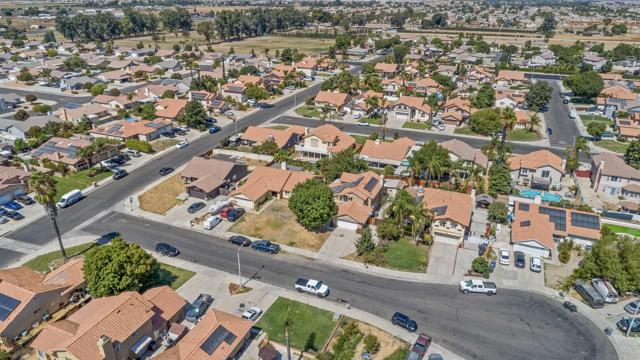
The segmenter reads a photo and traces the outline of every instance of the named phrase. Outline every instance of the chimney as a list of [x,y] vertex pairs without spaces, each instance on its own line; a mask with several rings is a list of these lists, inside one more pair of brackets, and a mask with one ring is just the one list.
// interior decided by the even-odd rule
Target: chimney
[[98,339],[97,343],[98,349],[101,354],[103,359],[106,360],[115,360],[116,358],[116,354],[110,337],[103,335]]
[[282,161],[280,165],[282,166],[280,166],[282,170],[287,170],[287,163],[286,161]]

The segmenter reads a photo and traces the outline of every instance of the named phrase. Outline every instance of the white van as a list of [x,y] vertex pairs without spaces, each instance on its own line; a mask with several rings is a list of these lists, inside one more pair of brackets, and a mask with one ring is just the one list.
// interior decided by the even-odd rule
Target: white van
[[203,226],[205,230],[211,230],[221,222],[222,220],[220,216],[210,216],[203,222]]
[[606,303],[617,303],[619,300],[617,291],[615,289],[608,280],[597,278],[592,279],[592,284],[595,289],[604,299]]
[[64,208],[74,204],[75,203],[81,200],[83,197],[81,190],[75,189],[62,196],[57,205],[60,208]]
[[569,118],[574,119],[578,116],[577,115],[576,111],[572,109],[569,113]]

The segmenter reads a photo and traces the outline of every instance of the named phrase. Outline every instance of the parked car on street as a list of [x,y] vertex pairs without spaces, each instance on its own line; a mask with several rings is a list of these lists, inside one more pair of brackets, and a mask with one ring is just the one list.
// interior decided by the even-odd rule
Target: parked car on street
[[312,279],[298,278],[294,284],[294,288],[299,292],[306,292],[317,296],[323,298],[329,295],[330,290],[328,286],[324,284],[320,281]]
[[245,247],[250,245],[252,244],[251,240],[243,236],[239,235],[234,235],[230,237],[229,236],[228,242],[233,244],[238,245]]
[[176,148],[179,149],[180,149],[184,148],[188,146],[188,142],[186,140],[182,140],[184,141],[180,141],[177,145],[176,143]]
[[166,243],[158,243],[155,248],[155,249],[158,254],[170,257],[174,257],[178,255],[180,253],[178,249]]
[[429,336],[423,333],[419,333],[418,337],[412,346],[406,360],[421,360],[425,355],[427,351],[431,344],[432,340],[431,336]]
[[638,307],[640,307],[640,300],[634,300],[625,305],[624,308],[625,311],[631,314],[635,314],[637,310]]
[[360,121],[356,123],[359,124],[357,125],[368,127],[370,124],[367,122]]
[[234,222],[241,218],[246,212],[243,208],[237,208],[227,213],[227,220],[231,222]]
[[204,208],[207,205],[203,202],[195,202],[188,207],[187,210],[188,213],[193,214]]
[[215,216],[211,216],[205,219],[203,223],[203,228],[206,230],[211,230],[217,226],[222,220],[223,219],[216,215]]
[[537,257],[531,257],[530,260],[530,270],[538,273],[542,271],[542,262],[541,258]]
[[571,302],[569,301],[564,301],[563,303],[563,307],[571,312],[576,312],[577,310],[577,306]]
[[159,170],[159,175],[164,176],[165,176],[173,172],[175,170],[171,167],[164,167]]
[[552,135],[553,133],[552,128],[549,128],[548,126],[547,131],[547,135]]
[[489,295],[489,296],[497,294],[497,289],[495,283],[491,282],[487,282],[482,280],[472,279],[464,280],[460,281],[459,286],[460,291],[465,294],[472,293],[480,293]]
[[503,265],[509,265],[510,263],[510,254],[509,250],[502,248],[497,252],[499,252],[498,257],[499,255],[499,263]]
[[519,251],[515,251],[514,254],[514,263],[515,267],[520,268],[525,268],[525,255],[523,252]]
[[[626,333],[628,331],[632,318],[625,318],[617,322],[617,326],[619,330]],[[633,320],[633,323],[631,327],[631,333],[640,333],[640,317],[638,317]]]
[[197,298],[190,304],[188,309],[185,315],[185,320],[194,323],[201,317],[203,316],[213,301],[213,297],[208,294],[199,294]]
[[118,169],[114,174],[112,177],[114,180],[118,180],[122,178],[123,178],[128,175],[128,172],[126,170],[122,169]]
[[408,316],[404,314],[399,312],[395,312],[392,317],[391,320],[392,324],[403,328],[410,332],[415,332],[418,328],[417,323]]
[[60,208],[65,208],[72,205],[81,200],[85,197],[80,189],[75,189],[63,195],[58,202],[57,205]]
[[35,203],[35,202],[32,198],[27,195],[21,195],[16,198],[16,201],[24,205],[31,205]]
[[11,201],[1,205],[5,208],[9,210],[19,210],[23,208],[23,206],[18,203],[14,201]]
[[254,250],[267,253],[274,254],[278,253],[280,250],[280,246],[267,240],[259,240],[252,242],[251,246]]
[[261,308],[257,307],[251,307],[244,312],[241,317],[244,319],[252,321],[256,321],[264,311]]
[[212,134],[219,132],[221,129],[221,127],[216,125],[209,127],[208,131],[211,135]]

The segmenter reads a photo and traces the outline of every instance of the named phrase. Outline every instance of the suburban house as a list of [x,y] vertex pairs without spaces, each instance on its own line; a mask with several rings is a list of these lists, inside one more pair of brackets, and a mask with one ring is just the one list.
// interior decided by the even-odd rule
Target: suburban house
[[5,111],[11,110],[15,108],[16,108],[16,106],[22,102],[21,100],[21,96],[18,95],[14,93],[6,93],[8,94],[4,94],[0,95],[0,110]]
[[397,101],[389,105],[388,110],[389,108],[390,117],[397,120],[401,120],[420,121],[425,122],[430,120],[430,115],[432,110],[430,106],[425,103],[425,98],[413,96],[407,96],[401,95]]
[[167,120],[176,121],[182,113],[186,106],[188,102],[186,99],[181,99],[167,98],[165,99],[159,99],[156,103],[156,116]]
[[294,63],[294,68],[295,66],[296,71],[302,72],[307,77],[312,77],[316,75],[317,68],[317,59],[312,57],[307,57],[302,60],[302,61]]
[[520,71],[506,70],[500,70],[497,75],[495,79],[497,85],[503,87],[512,86],[516,86],[522,84],[526,81],[525,78],[525,73]]
[[313,178],[313,174],[309,172],[301,172],[269,167],[257,166],[255,170],[251,172],[244,184],[235,189],[231,194],[235,204],[242,207],[251,209],[270,198],[289,198],[293,189],[297,184]]
[[594,52],[586,52],[583,56],[583,64],[592,66],[593,70],[596,71],[600,71],[601,68],[606,64],[607,60],[606,58],[601,56]]
[[329,185],[332,190],[334,195],[334,199],[338,205],[338,210],[334,222],[337,227],[354,230],[356,230],[367,224],[369,218],[375,210],[379,207],[382,200],[383,190],[383,177],[371,171],[359,174],[343,172],[341,176]]
[[[44,143],[38,148],[32,151],[31,155],[39,160],[41,164],[45,161],[50,161],[54,163],[62,164],[68,168],[78,171],[88,168],[89,164],[86,159],[80,157],[80,151],[83,148],[92,144],[90,140],[81,139],[52,137]],[[95,164],[117,155],[118,151],[115,145],[107,144],[101,152],[92,157],[91,163]]]
[[229,98],[239,103],[243,103],[247,100],[247,96],[245,94],[246,87],[243,83],[239,82],[232,83],[226,83],[221,86],[221,93],[224,99]]
[[605,112],[609,108],[613,108],[618,111],[625,111],[631,113],[640,112],[640,95],[623,86],[615,85],[615,86],[604,88],[601,92],[600,96],[596,98],[596,105],[605,109]]
[[308,131],[308,128],[305,128],[305,134],[303,142],[295,146],[295,150],[300,153],[303,157],[313,159],[319,159],[355,146],[356,142],[354,138],[343,132],[335,126],[331,124],[326,124]]
[[535,189],[549,190],[552,189],[560,189],[562,179],[565,173],[565,160],[558,156],[548,150],[539,150],[523,155],[513,156],[508,160],[510,169],[510,173],[512,181],[520,185],[528,186]]
[[101,123],[110,120],[112,116],[109,108],[99,104],[85,104],[79,107],[70,109],[63,107],[59,110],[57,114],[60,119],[64,121],[69,121],[78,124],[82,119],[86,117],[93,123]]
[[92,99],[92,103],[107,106],[112,110],[125,109],[131,109],[136,105],[149,99],[147,97],[134,92],[130,98],[127,94],[123,94],[118,96],[113,96],[105,94],[98,95]]
[[481,150],[473,148],[465,142],[457,139],[452,139],[439,144],[449,152],[449,157],[451,161],[462,161],[465,166],[478,166],[486,170],[489,166],[489,162],[488,158]]
[[530,256],[550,257],[557,243],[561,241],[570,240],[582,246],[592,246],[594,241],[600,238],[600,218],[597,214],[562,208],[517,202],[515,202],[513,212],[513,218],[511,226],[511,241],[514,251],[521,251]]
[[514,93],[505,91],[500,91],[496,93],[494,106],[498,108],[515,108],[520,104],[524,103],[524,97]]
[[44,127],[47,122],[59,122],[60,120],[56,115],[42,115],[40,116],[31,116],[25,120],[22,121],[11,118],[0,118],[0,143],[13,145],[17,139],[21,139],[26,140],[29,129],[34,126]]
[[[626,192],[632,192],[635,187],[640,185],[640,171],[625,163],[624,159],[620,156],[610,153],[601,153],[591,156],[591,179],[592,189],[597,193],[612,196],[618,196],[622,195]],[[627,191],[623,190],[627,187]]]
[[431,235],[434,241],[457,246],[464,240],[470,226],[473,209],[473,199],[471,195],[465,193],[461,193],[433,188],[424,188],[423,206],[428,209],[433,213],[433,221],[431,225]]
[[321,107],[326,105],[335,111],[341,111],[350,99],[350,95],[345,93],[325,91],[319,91],[314,100],[314,105]]
[[397,96],[399,91],[405,82],[401,79],[397,77],[393,77],[395,78],[390,78],[381,80],[381,84],[383,88],[383,91],[386,98],[391,101],[395,101],[399,98]]
[[116,70],[108,71],[98,74],[100,75],[95,76],[100,80],[106,83],[114,83],[118,84],[131,82],[133,79],[132,75],[126,70],[120,69]]
[[405,137],[394,140],[393,142],[384,142],[378,139],[376,140],[367,140],[360,151],[360,158],[368,162],[369,166],[377,168],[383,168],[387,166],[392,166],[394,169],[403,164],[409,156],[413,147],[417,145],[413,140]]
[[151,343],[160,339],[161,332],[167,330],[171,323],[182,321],[186,301],[167,286],[149,289],[142,294],[129,291],[115,296],[96,298],[66,318],[47,325],[36,338],[30,346],[37,351],[39,359],[54,360],[65,360],[69,359],[84,360],[94,359],[121,360],[140,358],[147,350]]
[[530,67],[537,67],[544,66],[553,65],[556,63],[557,57],[550,51],[546,51],[535,55],[530,59],[529,64]]
[[249,126],[244,133],[241,134],[241,141],[243,145],[250,146],[257,146],[269,141],[273,141],[281,149],[286,149],[291,147],[298,143],[306,131],[303,127],[294,125],[283,130],[264,127]]
[[152,358],[156,360],[218,360],[235,359],[237,354],[246,342],[249,337],[251,329],[254,324],[250,321],[216,309],[210,309],[187,334],[172,347]]
[[640,112],[630,114],[629,118],[621,118],[619,117],[615,119],[616,124],[616,128],[620,137],[629,140],[635,140],[640,138]]
[[84,263],[82,259],[75,259],[67,262],[51,272],[44,274],[26,267],[11,268],[0,270],[0,337],[10,339],[17,337],[24,331],[32,328],[33,324],[42,322],[74,300],[79,300],[78,293],[82,294],[86,285],[82,268]]
[[380,62],[375,64],[374,70],[380,74],[384,78],[391,78],[395,76],[397,74],[398,70],[398,65],[396,64],[392,64]]
[[489,83],[493,81],[493,76],[491,72],[479,66],[474,66],[468,73],[466,76],[466,83],[473,85],[479,85],[485,83]]
[[166,119],[158,118],[154,120],[128,119],[115,121],[96,126],[90,131],[91,135],[95,137],[102,137],[117,140],[135,139],[145,141],[151,141],[157,139],[164,133],[171,131],[173,128],[173,122]]
[[7,166],[0,166],[0,204],[3,204],[13,200],[18,196],[24,195],[27,191],[27,187],[26,182],[29,177],[29,173],[21,169]]
[[205,200],[206,201],[212,199],[221,194],[227,195],[232,187],[240,180],[248,175],[247,165],[228,161],[213,159],[207,159],[195,156],[180,173],[181,178],[186,187],[186,191],[189,196]]

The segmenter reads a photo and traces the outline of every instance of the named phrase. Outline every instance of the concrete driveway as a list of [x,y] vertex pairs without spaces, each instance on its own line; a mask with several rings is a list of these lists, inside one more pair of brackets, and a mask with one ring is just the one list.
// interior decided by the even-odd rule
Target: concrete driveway
[[427,278],[431,281],[456,284],[465,274],[470,268],[472,261],[478,254],[474,251],[469,249],[461,248],[452,245],[435,242],[431,248],[427,272]]

